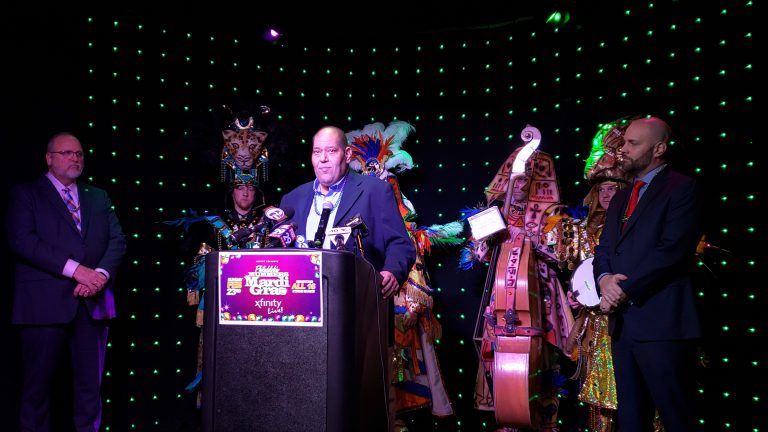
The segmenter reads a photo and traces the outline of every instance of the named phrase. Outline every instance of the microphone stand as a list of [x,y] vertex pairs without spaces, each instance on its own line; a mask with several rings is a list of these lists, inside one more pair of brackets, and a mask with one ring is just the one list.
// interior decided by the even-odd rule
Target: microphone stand
[[257,235],[258,240],[257,242],[258,248],[266,248],[268,243],[268,234],[271,230],[271,223],[267,223],[267,224],[261,227],[260,231]]

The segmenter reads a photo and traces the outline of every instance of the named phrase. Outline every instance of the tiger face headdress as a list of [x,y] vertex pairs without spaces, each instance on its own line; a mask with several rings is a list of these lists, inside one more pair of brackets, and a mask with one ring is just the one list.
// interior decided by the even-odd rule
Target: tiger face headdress
[[[250,117],[245,121],[233,115],[234,120],[222,133],[224,144],[221,157],[222,181],[227,181],[233,184],[246,184],[258,186],[260,179],[266,180],[267,174],[268,153],[265,143],[269,134],[254,125],[254,117]],[[270,114],[270,108],[266,106],[260,106],[260,115]]]

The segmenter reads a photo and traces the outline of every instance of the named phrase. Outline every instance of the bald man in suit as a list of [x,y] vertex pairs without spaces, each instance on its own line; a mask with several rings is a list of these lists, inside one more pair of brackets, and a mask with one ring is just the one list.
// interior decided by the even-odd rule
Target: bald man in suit
[[108,330],[108,319],[115,317],[113,289],[115,275],[126,250],[126,241],[110,200],[105,191],[76,180],[84,168],[84,152],[79,140],[70,133],[59,133],[49,141],[46,154],[48,172],[32,182],[18,185],[11,191],[7,214],[7,227],[11,250],[15,256],[15,279],[12,320],[20,329],[24,372],[20,422],[22,431],[49,431],[52,376],[66,351],[71,360],[74,394],[73,401],[74,427],[79,432],[98,432],[101,420],[101,397],[100,392]]
[[654,406],[658,408],[663,425],[668,432],[689,431],[695,428],[693,399],[695,388],[692,372],[695,356],[695,342],[701,335],[691,278],[695,262],[695,250],[702,233],[699,217],[702,211],[702,200],[695,180],[671,170],[667,165],[667,154],[671,132],[669,126],[659,118],[652,117],[633,121],[624,133],[624,144],[619,150],[620,163],[627,174],[634,176],[633,186],[617,192],[607,212],[606,221],[595,255],[594,272],[602,296],[600,306],[604,312],[609,312],[609,332],[612,338],[612,352],[617,391],[619,428],[622,432],[653,431]]

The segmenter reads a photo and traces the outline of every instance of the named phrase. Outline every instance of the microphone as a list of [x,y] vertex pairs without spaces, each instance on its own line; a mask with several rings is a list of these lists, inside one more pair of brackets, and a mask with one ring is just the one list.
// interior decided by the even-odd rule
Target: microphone
[[285,221],[292,218],[295,212],[293,208],[288,207],[284,210],[274,206],[270,206],[265,208],[263,217],[258,224],[249,227],[243,228],[231,234],[229,238],[234,242],[238,244],[243,242],[254,233],[256,234],[257,247],[265,247],[264,242],[267,235],[275,224]]
[[354,235],[356,248],[360,253],[361,256],[365,256],[362,239],[368,235],[368,229],[359,213],[344,222],[344,226],[351,228]]
[[368,229],[359,213],[354,216],[348,219],[344,222],[344,226],[349,227],[353,229],[358,231],[361,237],[366,237],[368,234]]
[[333,208],[333,204],[330,200],[323,202],[323,209],[321,214],[320,219],[313,243],[315,248],[322,248],[325,238],[328,221],[331,212]]
[[346,242],[350,236],[352,229],[349,227],[335,227],[328,230],[328,234],[333,238],[332,247],[336,250],[346,250],[345,245]]
[[271,221],[274,223],[280,223],[291,219],[294,215],[295,210],[289,206],[284,209],[272,206],[268,206],[264,211],[264,217]]
[[304,236],[300,235],[297,235],[294,243],[294,247],[297,248],[305,248],[305,249],[310,247]]
[[255,233],[263,235],[268,232],[268,223],[263,217],[258,224],[243,228],[236,231],[229,236],[229,239],[238,244],[242,243],[249,237]]
[[296,235],[295,231],[296,227],[294,223],[284,223],[275,228],[268,236],[269,240],[267,246],[268,248],[279,247],[286,248],[291,247],[296,239]]

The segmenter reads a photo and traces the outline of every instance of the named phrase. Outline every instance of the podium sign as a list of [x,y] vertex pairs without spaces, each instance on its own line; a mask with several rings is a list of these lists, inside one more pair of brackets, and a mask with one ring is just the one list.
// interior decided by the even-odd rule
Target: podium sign
[[322,253],[315,250],[266,255],[251,251],[231,251],[219,253],[218,273],[219,317],[219,324],[228,325],[265,325],[306,327],[321,326],[323,321],[321,280],[322,270]]

